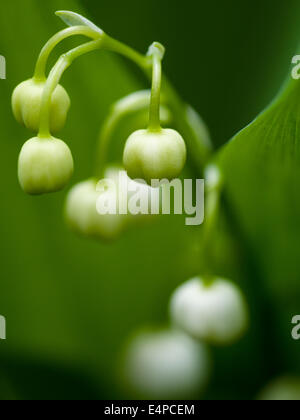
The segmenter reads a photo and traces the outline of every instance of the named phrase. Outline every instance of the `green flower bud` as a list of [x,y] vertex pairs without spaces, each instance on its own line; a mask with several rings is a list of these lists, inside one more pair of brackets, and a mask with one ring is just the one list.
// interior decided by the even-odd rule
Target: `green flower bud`
[[136,335],[129,343],[125,356],[125,381],[134,392],[136,397],[144,399],[178,399],[189,398],[203,390],[207,383],[210,375],[211,365],[210,355],[205,345],[195,341],[190,337],[180,331],[174,330],[169,330],[147,331],[147,330]]
[[[67,197],[65,209],[66,220],[71,229],[82,235],[92,237],[99,239],[110,240],[116,239],[122,232],[125,226],[126,218],[124,215],[114,214],[100,214],[97,209],[97,201],[101,192],[97,191],[97,179],[90,179],[77,185],[72,188]],[[115,201],[117,201],[117,191],[103,191],[103,194],[112,194]],[[116,174],[109,172],[106,173],[107,178],[113,178]]]
[[[40,123],[40,114],[43,91],[46,83],[45,81],[38,82],[33,79],[30,79],[17,86],[12,95],[12,107],[15,118],[19,123],[24,125],[30,130],[38,132]],[[58,85],[53,94],[50,112],[50,126],[51,132],[56,133],[64,127],[66,120],[68,111],[70,107],[70,99],[64,88],[60,85]]]
[[186,161],[186,146],[184,141],[180,134],[174,130],[168,129],[162,129],[156,133],[149,130],[139,130],[132,134],[127,141],[124,152],[123,162],[129,176],[133,179],[144,179],[150,185],[152,179],[166,179],[171,180],[179,176],[183,169]]
[[73,173],[74,168],[72,155],[68,146],[62,141],[53,137],[47,138],[43,138],[35,137],[26,142],[22,149],[19,157],[18,174],[20,183],[24,191],[29,194],[34,195],[55,192],[64,188],[69,181]]
[[226,345],[231,343],[241,337],[248,325],[248,312],[244,298],[239,288],[229,281],[217,278],[211,281],[206,281],[199,276],[185,283],[176,290],[171,300],[170,311],[173,322],[187,333],[196,338],[208,342],[219,345]]

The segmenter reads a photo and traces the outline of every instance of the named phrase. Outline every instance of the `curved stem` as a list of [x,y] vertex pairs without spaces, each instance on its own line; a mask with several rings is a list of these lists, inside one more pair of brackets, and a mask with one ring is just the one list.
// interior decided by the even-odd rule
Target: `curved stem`
[[161,89],[162,67],[161,58],[158,53],[153,53],[153,63],[152,84],[151,99],[149,119],[149,131],[158,131],[161,129],[160,120],[160,101]]
[[50,129],[50,111],[51,105],[52,95],[58,85],[61,78],[64,72],[68,68],[69,64],[64,57],[60,57],[56,64],[51,71],[46,83],[43,93],[42,101],[41,106],[40,123],[40,127],[38,136],[41,138],[47,138],[51,136]]
[[189,150],[189,154],[192,156],[193,160],[192,162],[196,169],[198,169],[201,174],[203,170],[203,163],[205,164],[209,159],[212,152],[213,148],[210,137],[210,134],[205,124],[199,114],[189,105],[185,105],[184,110],[184,117],[182,121],[177,118],[178,124],[180,126],[185,125],[185,128],[180,128],[180,132],[184,130],[187,134],[185,139],[187,143]]
[[[165,75],[163,73],[162,78],[162,91],[168,100],[168,104],[176,122],[177,122],[177,127],[186,141],[188,146],[191,151],[192,158],[199,173],[202,174],[205,165],[209,159],[212,149],[211,143],[205,139],[203,141],[203,129],[198,129],[195,125],[191,125],[189,115],[186,111],[187,106],[176,91]],[[105,34],[103,41],[103,48],[121,55],[134,62],[144,73],[150,81],[152,77],[152,67],[153,61],[152,57],[143,55],[119,41],[112,38]]]
[[148,56],[141,54],[132,48],[121,42],[112,38],[106,34],[104,34],[103,43],[103,48],[108,50],[119,54],[125,57],[133,62],[145,72],[148,76],[150,75],[151,77],[152,58]]
[[66,58],[70,64],[72,64],[74,60],[88,53],[96,50],[102,48],[103,38],[98,36],[98,37],[99,38],[94,41],[89,42],[79,46],[62,55]]
[[220,207],[220,199],[221,195],[220,191],[212,191],[207,195],[206,202],[206,219],[203,226],[203,236],[201,250],[202,248],[202,259],[204,267],[203,268],[204,275],[209,277],[213,266],[212,245],[212,239],[214,236],[216,225],[218,219]]
[[108,155],[109,145],[112,138],[113,133],[120,120],[122,119],[123,115],[122,113],[116,113],[112,112],[107,118],[102,127],[99,140],[99,150],[98,148],[96,167],[97,176],[101,179],[104,177]]
[[59,32],[55,35],[46,43],[41,52],[37,61],[34,74],[34,79],[37,81],[44,81],[46,78],[46,68],[49,57],[53,50],[59,43],[68,38],[77,35],[82,35],[88,37],[92,39],[97,39],[101,35],[97,32],[86,26],[75,26],[63,30]]
[[81,56],[97,49],[101,48],[102,39],[98,39],[95,41],[89,42],[80,46],[75,48],[67,53],[62,55],[57,62],[50,73],[45,86],[42,99],[41,110],[40,124],[39,137],[43,138],[51,136],[50,129],[50,111],[52,95],[59,83],[62,76],[65,71],[72,63],[75,59]]
[[215,165],[211,165],[206,171],[207,178],[206,182],[207,188],[206,204],[205,217],[205,221],[203,227],[203,233],[201,251],[203,263],[204,265],[203,270],[209,281],[211,273],[211,268],[213,267],[212,254],[212,240],[214,236],[217,222],[219,217],[222,191],[223,184],[221,175],[219,169]]
[[[75,35],[77,31],[84,35],[90,33],[90,36],[97,37],[101,36],[101,48],[117,53],[132,61],[143,71],[147,78],[151,80],[152,76],[152,68],[153,60],[151,56],[146,56],[136,51],[132,48],[110,37],[106,34],[99,35],[99,33],[89,28],[83,27],[71,27],[55,35],[45,46],[38,61],[35,77],[45,80],[45,69],[47,60],[51,51],[58,42],[68,36]],[[163,74],[163,79],[162,90],[168,100],[168,105],[177,123],[177,127],[185,139],[189,148],[192,152],[191,154],[197,169],[201,174],[205,164],[209,158],[211,151],[211,145],[203,141],[202,130],[195,130],[190,123],[186,111],[186,105],[182,100],[167,78]],[[198,144],[202,145],[199,148]]]

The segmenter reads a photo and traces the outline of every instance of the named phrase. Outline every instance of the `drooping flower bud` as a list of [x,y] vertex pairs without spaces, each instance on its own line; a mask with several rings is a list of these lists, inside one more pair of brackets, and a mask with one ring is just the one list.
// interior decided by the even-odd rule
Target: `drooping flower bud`
[[59,191],[65,187],[70,180],[73,173],[74,167],[72,155],[68,146],[62,141],[53,137],[47,138],[34,137],[25,143],[20,153],[18,165],[18,174],[20,185],[26,193],[33,195],[37,195]]
[[82,235],[107,240],[114,240],[131,224],[145,220],[151,212],[151,208],[160,210],[160,196],[159,191],[152,189],[146,184],[135,182],[128,177],[125,171],[121,168],[112,166],[107,168],[105,172],[105,178],[98,181],[95,177],[74,186],[68,194],[66,201],[66,221],[73,230]]
[[229,281],[219,278],[214,279],[207,282],[202,277],[197,277],[186,282],[176,290],[172,297],[170,307],[170,312],[173,322],[187,333],[196,338],[217,345],[227,345],[240,338],[247,328],[248,322],[248,312],[244,298],[239,288]]
[[184,141],[180,134],[174,130],[168,129],[161,129],[156,132],[148,130],[139,130],[132,134],[127,141],[124,152],[123,162],[130,178],[135,179],[144,179],[150,186],[152,180],[160,180],[164,179],[171,180],[179,176],[183,169],[186,161],[186,146]]
[[[16,87],[12,96],[12,107],[15,118],[19,123],[24,125],[30,130],[38,132],[40,123],[40,115],[43,92],[45,87],[46,81],[36,81],[33,79],[29,79]],[[50,111],[50,129],[52,133],[57,133],[64,127],[66,120],[68,111],[70,107],[70,99],[65,89],[59,84],[53,93]]]
[[[100,214],[97,208],[97,204],[100,194],[105,194],[107,199],[110,198],[112,202],[117,203],[118,197],[118,191],[115,189],[105,189],[101,192],[97,189],[98,180],[93,178],[76,185],[71,189],[67,196],[65,210],[66,220],[71,229],[82,235],[99,239],[110,240],[116,239],[121,233],[125,227],[126,223],[126,216],[115,213],[117,214]],[[116,168],[115,170],[106,172],[106,176],[112,178],[117,175],[115,174]]]
[[125,380],[138,397],[149,399],[175,399],[188,398],[194,395],[195,392],[199,392],[205,386],[210,374],[210,358],[207,348],[180,331],[172,330],[163,330],[159,331],[146,331],[139,334],[131,341],[126,352],[125,363]]

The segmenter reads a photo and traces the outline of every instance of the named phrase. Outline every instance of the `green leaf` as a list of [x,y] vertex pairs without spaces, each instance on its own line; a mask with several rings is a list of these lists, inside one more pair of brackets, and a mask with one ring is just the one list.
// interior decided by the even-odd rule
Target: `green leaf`
[[103,33],[102,29],[101,29],[92,22],[86,18],[79,14],[71,11],[57,11],[55,14],[59,17],[69,26],[87,26],[99,33],[103,35]]
[[[294,342],[290,338],[291,317],[299,312],[300,292],[299,276],[300,270],[299,248],[300,228],[300,83],[290,78],[287,84],[272,104],[251,124],[235,136],[231,142],[220,152],[219,161],[225,175],[227,197],[232,211],[246,240],[247,249],[256,267],[252,275],[253,288],[260,292],[266,290],[268,299],[276,308],[273,321],[282,346],[286,347],[287,351],[296,351]],[[298,367],[300,367],[298,356]]]

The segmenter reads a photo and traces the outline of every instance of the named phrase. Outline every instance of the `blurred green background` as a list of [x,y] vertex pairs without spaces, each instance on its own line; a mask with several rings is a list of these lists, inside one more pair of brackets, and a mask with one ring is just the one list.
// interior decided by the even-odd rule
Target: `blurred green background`
[[[10,101],[13,88],[32,74],[37,55],[47,39],[64,26],[53,12],[61,9],[72,10],[84,14],[111,35],[144,52],[153,40],[160,41],[166,45],[165,71],[184,99],[198,110],[208,125],[216,148],[224,144],[238,131],[250,122],[273,98],[285,77],[300,38],[299,25],[300,1],[252,0],[219,2],[191,1],[173,3],[155,0],[144,3],[138,1],[54,0],[43,2],[36,0],[12,0],[2,3],[0,13],[0,53],[7,59],[7,80],[0,82],[1,159],[0,176],[2,197],[0,209],[0,246],[1,264],[0,287],[0,314],[7,318],[7,341],[0,341],[0,399],[112,399],[129,397],[119,384],[118,359],[123,345],[131,331],[146,324],[166,323],[167,319],[167,304],[173,288],[200,271],[197,252],[202,230],[186,228],[181,219],[164,217],[152,223],[129,231],[114,244],[103,244],[79,238],[66,229],[62,216],[65,192],[50,196],[35,198],[25,196],[19,187],[16,174],[17,156],[22,145],[30,136],[12,117]],[[226,229],[219,238],[219,263],[215,271],[234,279],[243,287],[250,305],[252,323],[250,331],[241,342],[229,348],[213,350],[215,360],[214,377],[204,397],[208,399],[252,399],[271,378],[285,373],[300,374],[299,345],[291,340],[289,323],[279,328],[281,322],[291,319],[294,313],[283,313],[283,307],[271,293],[264,280],[272,276],[272,261],[265,259],[260,241],[265,233],[257,232],[254,245],[232,216],[229,202]],[[65,76],[63,82],[73,101],[67,125],[60,137],[71,145],[76,167],[73,184],[92,175],[96,141],[101,124],[112,102],[128,93],[149,86],[138,70],[119,58],[107,53],[94,54],[79,60]],[[284,274],[288,259],[281,259],[277,264]],[[279,251],[282,245],[277,234],[272,245]],[[300,272],[299,263],[293,267],[296,279]],[[300,216],[289,223],[300,225]],[[64,48],[73,46],[72,41],[66,41]],[[248,184],[248,188],[253,190],[259,186]]]

